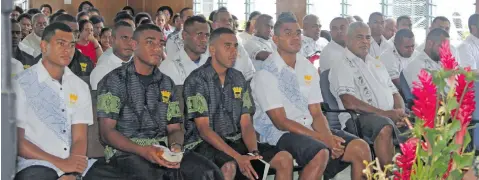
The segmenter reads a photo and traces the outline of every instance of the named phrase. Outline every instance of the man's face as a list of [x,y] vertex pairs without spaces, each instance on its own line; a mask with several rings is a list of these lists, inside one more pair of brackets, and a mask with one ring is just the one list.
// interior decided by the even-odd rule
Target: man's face
[[44,6],[41,10],[42,14],[43,14],[48,17],[49,16],[51,15],[51,12],[49,8],[45,7]]
[[193,26],[191,26],[184,30],[182,34],[185,42],[185,48],[194,53],[199,55],[205,53],[207,49],[208,41],[209,35],[210,37],[209,27],[207,23],[202,23],[194,22]]
[[55,34],[50,40],[50,42],[45,41],[41,41],[41,44],[40,44],[42,52],[44,59],[46,59],[52,64],[59,66],[64,67],[69,65],[74,54],[75,46],[75,44],[72,32],[66,32],[58,30],[56,30]]
[[82,11],[84,12],[88,12],[92,7],[91,6],[87,4],[83,4],[82,7]]
[[74,22],[61,22],[64,23],[69,26],[72,30],[75,42],[76,41],[77,41],[79,37],[80,31],[79,33],[79,28],[78,23]]
[[396,32],[397,31],[395,22],[393,21],[388,21],[388,23],[386,23],[383,33],[382,32],[383,36],[387,39],[390,39]]
[[331,22],[330,27],[330,33],[333,41],[343,46],[345,46],[346,38],[347,30],[348,32],[349,23],[347,20],[343,19],[339,19]]
[[384,17],[382,16],[377,15],[372,17],[372,21],[368,23],[370,27],[371,31],[371,34],[377,36],[377,35],[381,35],[384,30],[384,26],[385,22],[384,21]]
[[10,15],[11,20],[12,19],[16,19],[15,20],[20,16],[20,12],[16,11],[12,11]]
[[152,66],[156,67],[161,63],[163,54],[163,46],[164,42],[163,33],[153,30],[148,30],[144,31],[137,37],[138,39],[134,41],[135,56],[139,56],[137,57],[144,63],[150,66]]
[[33,30],[36,35],[40,37],[42,36],[44,30],[48,24],[48,22],[46,18],[47,17],[37,17],[37,19],[34,25]]
[[402,40],[399,41],[401,42],[395,43],[395,46],[398,51],[399,55],[405,58],[410,58],[412,55],[414,51],[415,47],[415,38],[413,37],[411,38],[403,37]]
[[13,24],[12,25],[12,45],[15,49],[17,47],[22,37],[21,28],[20,24],[19,23],[15,23]]
[[185,11],[184,10],[181,20],[182,21],[181,24],[184,24],[185,21],[191,17],[195,15],[194,14],[193,10],[189,9]]
[[167,10],[166,10],[161,11],[165,14],[165,19],[167,23],[170,19],[171,17],[171,16],[170,12]]
[[26,36],[32,32],[32,23],[30,19],[26,18],[22,18],[20,21],[20,23],[22,31],[22,38],[26,37]]
[[104,26],[103,22],[99,22],[101,23],[94,24],[93,27],[94,36],[97,37],[99,37],[99,35],[101,31],[102,28],[104,28]]
[[[262,21],[261,24],[257,24],[258,26],[256,30],[256,34],[265,39],[270,39],[272,36],[272,32],[274,25],[273,20],[271,19],[268,21],[263,23]],[[256,22],[259,23],[261,22]]]
[[273,40],[278,47],[278,49],[280,49],[289,53],[297,53],[300,51],[301,47],[301,30],[298,23],[285,23],[281,26],[279,35],[280,36],[276,35],[273,36]]
[[113,44],[112,46],[113,48],[114,53],[122,59],[127,59],[131,57],[133,53],[133,42],[132,38],[133,34],[133,30],[131,27],[127,27],[123,26],[124,27],[119,27],[116,32],[115,36],[112,36]]
[[357,56],[363,58],[365,58],[368,53],[370,47],[371,33],[369,28],[365,27],[361,28],[358,28],[354,31],[352,35],[347,37],[347,46],[350,51]]
[[430,54],[430,58],[435,61],[438,62],[440,59],[440,48],[443,42],[448,41],[449,41],[449,38],[445,37],[446,36],[441,35],[440,40],[441,40],[440,42],[436,42],[432,40],[427,41],[427,42],[425,50],[430,49],[431,53]]
[[222,34],[210,47],[210,53],[215,56],[216,61],[222,66],[225,68],[232,68],[234,65],[238,55],[238,49],[237,51],[238,44],[236,36],[233,34]]
[[402,19],[401,21],[397,22],[398,24],[397,23],[398,28],[396,29],[400,30],[403,29],[407,29],[412,30],[412,22],[410,18],[406,18],[408,19]]
[[230,13],[228,12],[218,12],[217,17],[218,15],[218,18],[216,22],[214,22],[215,29],[223,27],[224,28],[233,29],[233,19]]
[[156,25],[160,27],[161,28],[163,28],[165,25],[167,21],[166,18],[166,16],[162,15],[160,15],[156,17]]
[[303,30],[304,35],[311,38],[316,41],[319,39],[322,25],[321,24],[319,20],[319,19],[316,18],[315,20],[310,22],[311,23],[304,23]]
[[431,29],[430,30],[437,28],[440,28],[444,30],[449,33],[450,27],[450,23],[448,21],[444,21],[438,20],[436,22],[431,25]]

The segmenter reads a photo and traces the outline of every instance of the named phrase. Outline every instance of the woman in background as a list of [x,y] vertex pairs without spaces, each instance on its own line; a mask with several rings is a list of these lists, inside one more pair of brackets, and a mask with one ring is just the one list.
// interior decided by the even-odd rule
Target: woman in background
[[112,41],[112,29],[110,28],[102,28],[100,34],[100,44],[104,52],[109,48],[111,47]]
[[94,37],[93,32],[93,25],[91,21],[87,20],[83,20],[79,21],[79,26],[80,36],[78,41],[76,44],[76,48],[79,49],[82,54],[90,58],[94,65],[96,65],[98,57],[102,55],[103,51],[100,44],[99,43]]

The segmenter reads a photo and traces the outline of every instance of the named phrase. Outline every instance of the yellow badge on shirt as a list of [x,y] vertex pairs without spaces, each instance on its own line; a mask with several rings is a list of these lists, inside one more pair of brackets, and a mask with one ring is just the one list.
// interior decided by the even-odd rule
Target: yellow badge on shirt
[[81,69],[82,72],[86,72],[87,66],[89,64],[85,63],[80,63]]
[[310,85],[312,81],[312,76],[310,75],[304,75],[305,84],[308,85]]
[[23,68],[26,69],[30,68],[32,66],[28,65],[23,65]]
[[233,87],[234,95],[234,96],[236,99],[240,99],[242,96],[241,97],[242,88],[240,87]]
[[169,103],[169,98],[170,100],[171,93],[168,91],[162,90],[164,91],[161,91],[162,98],[162,102],[165,103]]
[[69,96],[69,101],[70,105],[74,105],[77,101],[78,100],[78,96],[76,94],[70,93]]
[[378,60],[378,59],[381,57],[377,56],[374,58]]

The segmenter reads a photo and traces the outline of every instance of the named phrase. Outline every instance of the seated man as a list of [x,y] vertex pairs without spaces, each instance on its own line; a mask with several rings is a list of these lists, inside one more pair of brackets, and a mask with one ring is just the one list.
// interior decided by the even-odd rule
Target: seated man
[[[182,30],[179,31],[179,32],[175,34],[168,37],[166,44],[166,53],[167,57],[171,56],[172,57],[176,57],[179,53],[180,55],[180,50],[183,49],[184,46],[182,34]],[[179,18],[183,25],[183,23],[188,19],[193,16],[194,16],[194,13],[192,8],[186,7],[181,10],[179,14]]]
[[332,37],[332,41],[325,46],[321,53],[320,57],[320,61],[319,68],[321,72],[323,72],[331,68],[336,62],[341,60],[344,56],[345,52],[345,45],[346,35],[349,25],[348,20],[342,17],[336,17],[331,21],[330,26],[331,31],[330,32]]
[[133,35],[133,47],[135,55],[132,61],[112,71],[101,80],[98,86],[98,108],[97,113],[100,120],[100,132],[101,140],[106,144],[105,155],[107,162],[128,175],[128,179],[154,180],[163,179],[178,179],[180,175],[186,179],[221,179],[222,175],[218,168],[206,159],[194,153],[187,153],[179,163],[170,162],[156,155],[161,151],[155,144],[166,146],[175,152],[182,151],[184,135],[181,126],[182,116],[172,80],[160,72],[157,67],[160,62],[163,51],[163,34],[157,26],[149,24],[138,26]]
[[322,100],[321,91],[319,85],[319,76],[314,66],[298,53],[301,48],[301,31],[295,17],[282,17],[275,23],[273,39],[278,48],[263,64],[263,70],[256,73],[251,83],[253,91],[253,95],[257,109],[254,115],[254,126],[260,135],[260,141],[272,145],[276,145],[279,149],[289,151],[300,166],[304,167],[300,179],[318,179],[324,175],[328,178],[332,178],[341,171],[352,163],[351,177],[355,180],[362,179],[362,171],[365,167],[362,161],[371,161],[371,156],[368,144],[362,140],[344,131],[329,128],[328,122],[322,112],[320,104]]
[[274,50],[275,46],[271,39],[272,30],[274,24],[273,19],[270,15],[262,14],[257,18],[255,25],[255,33],[253,37],[244,44],[244,46],[249,55],[250,59],[252,59],[256,70],[260,70],[262,67],[263,61],[267,59]]
[[[16,20],[12,19],[11,20],[12,29],[11,27],[12,39],[12,54],[16,54],[15,53],[18,49],[18,44],[20,43],[21,37],[22,36],[21,33],[22,31],[20,23]],[[10,73],[13,78],[16,74],[18,74],[24,70],[23,65],[20,61],[16,59],[12,56],[11,65],[11,73]]]
[[[209,48],[211,56],[205,64],[192,72],[185,82],[185,87],[184,96],[186,100],[187,108],[187,119],[185,127],[186,130],[187,148],[199,153],[213,161],[220,167],[227,180],[233,180],[236,174],[245,176],[249,179],[259,179],[256,171],[249,161],[262,158],[270,163],[272,168],[276,169],[276,175],[277,179],[292,179],[293,160],[290,154],[284,151],[280,152],[279,150],[272,146],[257,143],[256,136],[251,119],[251,115],[254,111],[254,107],[248,84],[245,79],[239,71],[232,68],[237,55],[238,42],[234,32],[230,29],[226,28],[219,28],[214,30],[210,38],[210,46]],[[242,174],[236,173],[238,168]],[[254,156],[246,155],[251,152]]]
[[321,28],[322,26],[318,16],[311,14],[307,15],[303,18],[303,26],[302,47],[300,53],[305,57],[309,57],[317,52],[321,52],[325,46],[329,43],[325,38],[321,37],[320,38]]
[[[404,15],[403,16],[399,16],[397,19],[397,22],[396,27],[397,31],[404,29],[412,30],[412,20],[410,16]],[[388,41],[388,42],[392,48],[393,47],[395,42],[394,43],[396,34],[393,35]]]
[[87,147],[87,126],[93,124],[92,104],[88,85],[75,75],[67,66],[70,62],[73,55],[75,42],[72,30],[69,26],[61,23],[53,23],[45,28],[40,45],[44,58],[37,64],[17,75],[14,84],[17,95],[17,104],[18,154],[16,180],[27,180],[31,179],[42,180],[71,179],[80,176],[85,175],[92,162],[88,162],[86,155]]
[[370,41],[370,45],[369,54],[376,59],[379,59],[381,54],[388,49],[392,47],[391,46],[388,42],[388,40],[381,34],[384,30],[384,25],[385,23],[383,14],[379,12],[373,12],[369,17],[368,25],[369,25],[371,33],[372,38],[374,38]]
[[[404,111],[404,102],[398,91],[392,82],[383,64],[368,54],[369,45],[371,40],[371,32],[368,26],[362,22],[355,22],[350,25],[348,32],[347,48],[346,52],[345,59],[340,61],[332,67],[329,73],[330,89],[337,101],[340,109],[350,109],[363,114],[359,116],[361,126],[357,127],[365,137],[374,143],[374,150],[382,165],[391,164],[394,153],[393,137],[397,137],[400,133],[395,124],[405,125],[401,120],[407,116]],[[349,118],[347,114],[340,114],[339,118],[342,128],[350,129],[350,123],[354,123]]]
[[394,37],[397,40],[394,40],[394,47],[387,50],[381,55],[380,60],[385,66],[392,81],[396,87],[400,87],[400,74],[407,66],[412,60],[417,53],[414,48],[415,44],[415,40],[414,35],[412,31],[408,29],[400,29]]
[[441,68],[440,61],[440,48],[443,42],[449,40],[449,34],[444,30],[440,28],[436,28],[429,32],[426,39],[425,48],[421,51],[419,51],[418,55],[409,64],[403,71],[404,76],[409,86],[412,90],[414,81],[418,81],[418,76],[422,69],[431,70],[438,70]]

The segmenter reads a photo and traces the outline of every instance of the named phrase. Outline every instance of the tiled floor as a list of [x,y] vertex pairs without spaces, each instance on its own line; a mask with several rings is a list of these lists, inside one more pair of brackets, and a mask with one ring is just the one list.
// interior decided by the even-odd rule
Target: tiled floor
[[[337,175],[334,179],[335,180],[351,180],[350,173],[351,170],[349,166],[348,168],[347,168]],[[296,172],[293,179],[296,180],[298,179],[298,175]],[[269,176],[267,180],[274,180],[274,176]]]

